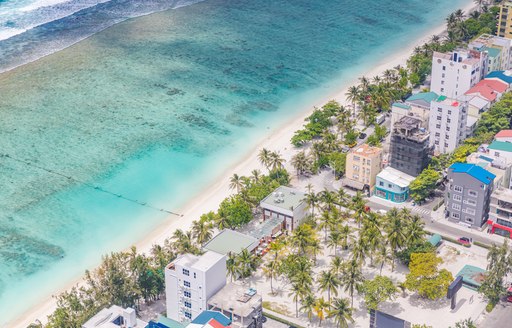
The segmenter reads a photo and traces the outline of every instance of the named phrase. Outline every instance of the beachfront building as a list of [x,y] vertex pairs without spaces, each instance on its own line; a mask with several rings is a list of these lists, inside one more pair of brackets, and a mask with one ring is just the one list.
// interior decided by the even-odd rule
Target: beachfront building
[[492,104],[499,100],[503,94],[508,90],[508,84],[500,80],[496,79],[483,79],[467,91],[465,93],[466,96],[478,96],[486,100],[491,104]]
[[432,62],[431,85],[430,89],[437,94],[446,96],[452,98],[457,98],[461,96],[468,90],[480,81],[485,76],[487,59],[487,53],[474,50],[463,50],[459,49],[449,53],[444,53],[434,52]]
[[496,134],[494,138],[494,140],[501,142],[507,142],[512,143],[512,130],[502,130]]
[[454,151],[463,141],[466,137],[467,133],[467,101],[458,101],[445,96],[441,96],[431,103],[430,117],[429,121],[430,143],[435,153],[449,153]]
[[263,317],[262,306],[262,297],[255,289],[246,287],[235,283],[230,283],[225,286],[207,302],[208,310],[213,311],[218,311],[232,320],[231,325],[232,328],[261,328],[263,325],[262,321]]
[[508,1],[504,1],[500,6],[500,12],[498,18],[497,33],[496,31],[497,36],[508,38],[512,38],[512,3]]
[[259,206],[262,208],[263,218],[264,221],[274,218],[279,219],[283,219],[283,226],[286,230],[293,231],[303,220],[307,213],[306,209],[307,205],[305,201],[305,193],[295,189],[284,186],[280,186],[276,190],[261,201]]
[[468,48],[481,52],[485,52],[488,54],[487,69],[484,74],[494,71],[507,70],[511,68],[511,59],[512,39],[488,34],[482,34],[468,44]]
[[203,247],[203,251],[212,251],[219,254],[226,255],[233,254],[237,255],[241,253],[246,248],[249,252],[253,252],[257,248],[259,243],[258,239],[246,234],[236,231],[229,229],[224,229],[208,241]]
[[494,191],[491,196],[490,209],[489,214],[489,218],[487,222],[488,226],[491,233],[495,233],[512,239],[512,190],[508,189],[503,189],[499,188]]
[[421,93],[414,94],[409,97],[403,102],[396,102],[392,104],[391,113],[391,126],[395,126],[393,125],[404,116],[415,116],[420,118],[424,123],[426,129],[428,126],[429,115],[430,109],[430,105],[432,101],[438,98],[437,94],[433,92],[419,92]]
[[411,116],[404,116],[393,126],[393,130],[390,141],[389,160],[389,166],[412,176],[417,176],[428,164],[430,160],[431,150],[429,143],[429,131],[423,127],[423,123],[420,118]]
[[408,198],[409,194],[409,185],[415,178],[407,174],[398,170],[388,166],[380,172],[377,176],[376,182],[375,191],[374,195],[381,198],[397,203],[405,202]]
[[449,167],[447,176],[448,182],[447,191],[445,194],[445,216],[450,220],[469,226],[479,228],[487,221],[489,215],[490,201],[491,194],[494,188],[494,182],[495,175],[475,164],[463,163],[455,163]]
[[167,309],[167,317],[178,322],[190,322],[202,312],[207,309],[206,302],[226,284],[226,256],[212,251],[208,251],[202,255],[198,256],[190,254],[185,254],[181,255],[168,265],[165,269],[166,303]]
[[108,308],[104,308],[82,325],[82,328],[110,328],[121,327],[144,328],[149,324],[143,320],[137,319],[135,310],[131,308],[123,308],[117,305],[113,305]]
[[377,174],[380,173],[382,161],[382,149],[378,147],[372,147],[367,144],[363,144],[347,154],[346,161],[346,167],[345,178],[341,180],[343,185],[359,190],[364,190],[368,192],[372,192],[375,184]]

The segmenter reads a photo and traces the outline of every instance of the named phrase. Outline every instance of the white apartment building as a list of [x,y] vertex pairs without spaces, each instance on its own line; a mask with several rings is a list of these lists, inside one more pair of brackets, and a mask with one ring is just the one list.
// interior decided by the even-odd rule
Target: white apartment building
[[210,251],[208,251],[200,256],[189,254],[182,255],[168,265],[165,269],[166,302],[167,310],[167,317],[178,322],[190,322],[202,312],[207,309],[207,301],[216,293],[226,285],[226,256]]
[[113,305],[108,308],[104,308],[97,313],[95,315],[82,325],[82,328],[111,328],[122,327],[139,328],[143,328],[147,327],[148,323],[144,321],[137,318],[135,309],[130,308],[126,308],[126,309],[116,305]]
[[434,52],[432,62],[431,85],[431,91],[440,95],[444,95],[451,98],[457,98],[461,96],[483,78],[487,68],[488,53],[474,50],[456,50],[450,53],[444,53]]
[[454,151],[456,147],[462,143],[466,136],[467,118],[467,101],[458,101],[445,96],[441,96],[431,102],[430,116],[429,121],[430,141],[430,145],[434,147],[434,153],[449,153]]
[[487,74],[493,71],[504,71],[511,68],[512,60],[512,40],[507,38],[488,34],[482,34],[476,39],[469,43],[468,48],[482,52],[487,52],[488,56],[487,65],[487,70],[483,74]]

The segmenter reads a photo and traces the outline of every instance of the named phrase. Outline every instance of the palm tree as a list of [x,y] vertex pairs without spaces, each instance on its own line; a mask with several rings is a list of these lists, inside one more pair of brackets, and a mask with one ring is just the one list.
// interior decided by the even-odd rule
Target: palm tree
[[425,224],[422,218],[418,215],[414,215],[409,221],[407,225],[407,244],[410,246],[417,244],[418,242],[422,241],[426,233],[423,228]]
[[211,239],[213,233],[212,224],[211,222],[203,220],[198,220],[200,221],[193,221],[192,224],[192,234],[193,236],[196,240],[197,244],[202,245],[203,245],[208,241]]
[[326,210],[331,211],[336,201],[336,195],[332,192],[328,190],[325,188],[320,194],[320,201],[323,203],[325,211]]
[[351,259],[361,265],[364,263],[365,258],[368,253],[368,246],[366,238],[365,238],[360,232],[359,237],[355,243],[353,244],[352,251],[352,255]]
[[230,179],[230,183],[229,185],[230,189],[236,189],[237,193],[239,193],[242,186],[242,181],[241,177],[237,174],[233,174],[233,175]]
[[343,273],[341,277],[341,281],[345,292],[348,292],[351,297],[351,307],[353,307],[353,301],[354,291],[359,288],[360,284],[365,280],[363,276],[358,262],[354,260],[349,261],[344,267]]
[[295,302],[296,308],[296,317],[298,317],[298,304],[299,300],[301,300],[309,293],[304,289],[303,285],[298,282],[292,282],[290,290],[290,292],[287,296],[293,296],[293,301]]
[[343,188],[339,188],[337,194],[338,201],[340,206],[340,211],[342,206],[346,206],[347,202],[348,204],[349,197],[348,195]]
[[367,208],[366,203],[362,195],[362,193],[358,192],[357,192],[355,196],[352,199],[350,205],[349,204],[350,209],[354,211],[355,219],[358,224],[359,229],[360,228],[363,221],[367,214],[366,209]]
[[261,164],[267,168],[268,171],[270,167],[271,158],[271,154],[272,152],[265,148],[263,148],[258,154],[258,158]]
[[337,249],[342,243],[342,239],[343,237],[339,230],[336,229],[331,231],[330,232],[327,242],[328,247],[333,248],[334,250],[334,255],[337,256]]
[[315,207],[320,200],[319,196],[313,191],[315,190],[312,190],[307,193],[306,194],[304,199],[307,205],[307,207],[311,209],[311,214],[314,218],[314,211]]
[[338,328],[348,328],[348,322],[354,322],[352,315],[353,309],[349,305],[349,300],[347,299],[335,298],[332,303],[330,311],[328,313],[328,318],[334,318]]
[[259,182],[259,181],[261,177],[261,172],[259,170],[255,169],[256,170],[251,171],[251,179],[255,182]]
[[325,319],[326,313],[329,307],[329,303],[326,302],[323,298],[324,297],[317,299],[314,309],[319,319],[319,326],[321,326],[323,320]]
[[333,273],[337,275],[341,274],[341,273],[343,269],[343,260],[341,257],[337,256],[335,256],[331,261],[330,265],[330,269]]
[[351,86],[344,95],[348,98],[346,99],[352,103],[353,111],[353,115],[355,118],[356,114],[356,109],[355,105],[356,103],[360,98],[360,91],[358,87],[356,86]]
[[297,227],[293,232],[290,238],[290,242],[292,246],[296,249],[299,255],[304,255],[307,249],[311,244],[314,238],[314,232],[310,225],[302,224]]
[[394,259],[392,250],[390,248],[387,243],[382,243],[381,242],[380,247],[377,248],[376,256],[375,260],[377,264],[380,264],[380,268],[379,275],[382,275],[382,270],[385,263],[393,263]]
[[315,305],[317,301],[314,296],[314,294],[310,292],[301,300],[301,305],[300,311],[301,311],[307,314],[309,322],[311,323],[311,321],[314,310]]
[[243,278],[250,276],[253,271],[255,268],[255,258],[247,249],[243,249],[236,259],[238,268],[240,273]]
[[331,271],[322,271],[318,280],[319,288],[319,290],[323,292],[327,291],[328,295],[328,300],[330,304],[331,296],[331,290],[336,297],[338,293],[337,289],[340,285],[340,281],[335,273]]
[[350,227],[347,225],[343,225],[340,229],[339,231],[341,235],[342,243],[342,248],[346,250],[350,241],[352,238],[351,232],[352,232]]
[[324,242],[328,241],[327,240],[327,229],[330,228],[333,224],[333,218],[327,210],[324,210],[319,218],[319,221],[318,228],[324,230]]
[[264,276],[268,279],[270,280],[271,294],[274,295],[273,286],[273,279],[277,279],[279,275],[279,262],[273,261],[268,261],[262,268]]
[[226,260],[226,270],[229,277],[230,275],[232,281],[238,277],[238,273],[239,271],[235,254],[230,252]]
[[192,233],[191,231],[184,232],[180,229],[178,229],[173,233],[174,247],[175,249],[178,254],[193,253],[193,254],[198,252],[198,249],[194,246],[193,242]]
[[299,177],[309,171],[311,164],[310,160],[306,154],[305,151],[301,151],[293,156],[292,159],[291,163],[297,172],[297,177]]
[[273,170],[281,169],[282,168],[285,161],[282,157],[279,152],[271,152],[270,154],[270,158],[269,162],[270,166],[272,169]]

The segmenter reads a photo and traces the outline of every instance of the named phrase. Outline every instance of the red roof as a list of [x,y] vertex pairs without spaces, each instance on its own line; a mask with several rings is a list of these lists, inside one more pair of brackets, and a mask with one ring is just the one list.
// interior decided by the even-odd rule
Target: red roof
[[213,318],[207,323],[214,328],[225,328],[227,327],[223,325],[214,319]]
[[467,95],[479,93],[481,96],[489,101],[494,101],[497,97],[498,93],[502,93],[506,91],[509,85],[500,80],[496,80],[484,79],[478,83],[470,89],[465,93]]
[[512,137],[512,130],[502,130],[496,134],[495,137],[496,138],[507,138]]

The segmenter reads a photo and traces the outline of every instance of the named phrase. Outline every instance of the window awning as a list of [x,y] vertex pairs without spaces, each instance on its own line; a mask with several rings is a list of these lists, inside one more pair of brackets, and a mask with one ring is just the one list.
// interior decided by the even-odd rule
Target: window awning
[[353,180],[346,178],[341,179],[342,185],[350,187],[355,189],[362,190],[364,187],[366,185],[358,181]]

